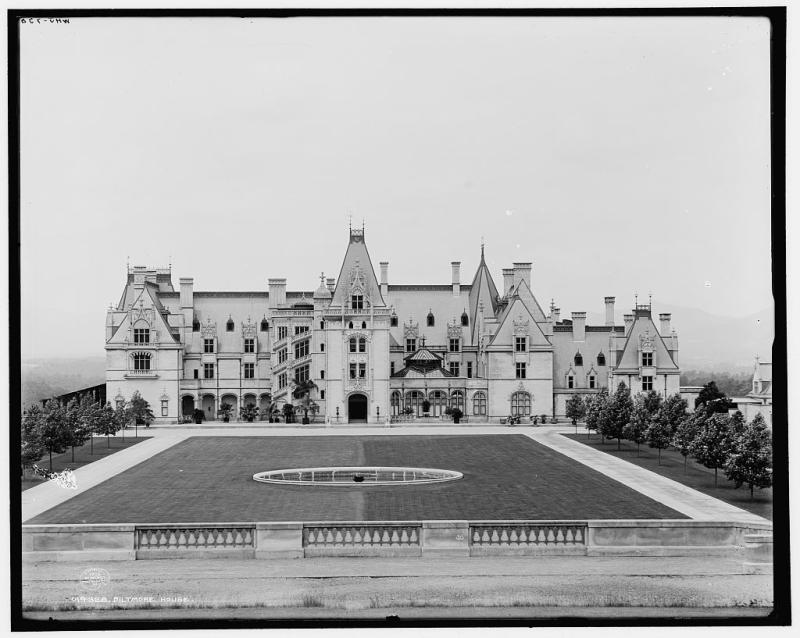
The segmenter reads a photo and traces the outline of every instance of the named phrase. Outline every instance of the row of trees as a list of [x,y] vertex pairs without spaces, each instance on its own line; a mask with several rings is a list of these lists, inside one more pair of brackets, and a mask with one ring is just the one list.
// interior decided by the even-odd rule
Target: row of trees
[[43,407],[34,404],[25,411],[21,423],[21,467],[22,471],[40,461],[46,454],[49,458],[49,468],[52,472],[52,455],[65,452],[68,448],[72,448],[72,459],[74,463],[74,449],[90,441],[92,454],[94,435],[107,436],[107,444],[110,448],[110,437],[129,424],[142,424],[149,426],[154,417],[148,402],[136,391],[129,402],[123,402],[114,409],[108,402],[104,405],[94,401],[87,395],[80,400],[72,399],[65,406],[54,400],[47,401]]
[[720,468],[738,488],[745,484],[749,486],[752,500],[754,488],[769,487],[772,483],[772,447],[771,434],[760,414],[747,424],[741,412],[729,413],[731,403],[712,381],[705,386],[696,402],[695,411],[689,414],[687,402],[677,394],[664,398],[654,391],[632,395],[627,385],[621,382],[612,396],[605,390],[584,399],[574,394],[567,403],[567,415],[574,423],[583,418],[588,432],[597,431],[604,439],[616,439],[620,450],[622,438],[636,443],[638,455],[641,444],[645,443],[658,450],[658,462],[661,463],[661,451],[672,446],[684,457],[684,471],[689,456],[714,471],[715,487]]

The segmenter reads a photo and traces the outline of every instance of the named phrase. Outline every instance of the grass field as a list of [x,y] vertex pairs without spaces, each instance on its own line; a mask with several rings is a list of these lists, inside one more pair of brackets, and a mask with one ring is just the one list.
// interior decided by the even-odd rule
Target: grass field
[[677,450],[671,449],[661,450],[661,464],[658,463],[658,450],[649,448],[645,443],[640,448],[637,456],[637,445],[630,441],[621,440],[621,450],[617,450],[617,440],[607,440],[603,444],[599,435],[593,434],[588,437],[585,433],[580,435],[568,434],[563,435],[570,438],[654,472],[732,505],[768,519],[772,520],[772,488],[754,490],[754,499],[750,501],[750,490],[746,485],[736,489],[734,483],[726,478],[722,470],[718,470],[718,486],[714,487],[714,470],[703,466],[689,457],[684,471],[684,458]]
[[[72,448],[68,448],[65,453],[53,455],[52,472],[60,472],[68,468],[73,470],[128,448],[151,437],[127,435],[123,438],[121,432],[119,436],[101,437],[95,437],[93,444],[88,441],[83,445],[74,447],[74,456]],[[31,470],[26,470],[22,478],[21,487],[23,491],[42,484],[48,479],[35,475]],[[40,468],[50,470],[49,456],[45,456],[38,464]]]
[[[687,517],[523,435],[479,435],[473,436],[193,437],[32,519],[29,523],[163,523],[346,520],[539,519],[676,518]],[[362,485],[350,487],[284,486],[254,482],[252,474],[266,470],[331,465],[415,466],[455,470],[464,473],[464,479],[441,484],[381,487]]]

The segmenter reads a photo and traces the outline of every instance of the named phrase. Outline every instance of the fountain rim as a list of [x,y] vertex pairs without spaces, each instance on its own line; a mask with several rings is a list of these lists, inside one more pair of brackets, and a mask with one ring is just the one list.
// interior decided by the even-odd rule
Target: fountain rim
[[[430,468],[399,466],[315,466],[317,467],[290,468],[271,470],[255,473],[252,478],[258,482],[279,485],[293,485],[339,487],[387,486],[398,486],[440,483],[456,480],[463,478],[463,473],[452,470],[446,470],[438,468]],[[352,480],[342,481],[321,481],[272,478],[267,475],[277,475],[283,473],[296,473],[323,471],[373,472],[377,471],[400,472],[414,472],[437,473],[442,476],[405,480],[383,480],[356,482]]]

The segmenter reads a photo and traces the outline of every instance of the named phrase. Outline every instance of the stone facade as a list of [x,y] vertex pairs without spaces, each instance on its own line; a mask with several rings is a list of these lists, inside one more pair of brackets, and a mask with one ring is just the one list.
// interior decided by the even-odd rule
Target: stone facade
[[269,278],[266,292],[195,292],[192,278],[180,278],[178,292],[173,287],[170,269],[132,268],[118,306],[109,308],[106,321],[107,395],[110,402],[126,400],[137,390],[151,405],[159,423],[175,423],[199,407],[208,419],[216,419],[222,402],[232,405],[235,415],[244,404],[281,406],[292,399],[293,384],[310,378],[316,386],[311,395],[320,408],[318,419],[333,422],[362,421],[380,423],[409,409],[414,416],[424,416],[423,401],[430,402],[429,416],[440,417],[448,406],[459,407],[471,420],[496,421],[511,414],[564,417],[566,401],[575,392],[586,396],[624,381],[635,392],[652,389],[663,395],[679,392],[678,342],[668,314],[660,314],[660,327],[653,322],[650,305],[637,304],[622,326],[615,325],[614,297],[605,297],[605,325],[586,326],[586,312],[575,312],[565,320],[552,302],[547,315],[532,292],[531,264],[523,261],[503,270],[503,287],[499,291],[485,263],[482,246],[480,263],[470,285],[460,282],[460,262],[451,262],[452,280],[446,285],[389,285],[387,262],[381,262],[379,282],[365,244],[364,230],[352,230],[338,279],[322,277],[316,291],[287,291],[285,278]]

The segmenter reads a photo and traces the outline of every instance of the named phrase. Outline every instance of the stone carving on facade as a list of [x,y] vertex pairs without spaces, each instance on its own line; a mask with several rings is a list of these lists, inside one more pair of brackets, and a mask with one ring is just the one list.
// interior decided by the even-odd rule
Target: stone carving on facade
[[530,326],[530,321],[523,318],[524,317],[520,314],[517,319],[513,320],[513,332],[515,336],[528,335]]
[[132,306],[130,310],[130,324],[132,326],[139,321],[145,321],[150,327],[153,323],[154,319],[154,312],[152,308],[143,308],[143,299],[139,299],[139,307]]
[[243,338],[255,338],[257,335],[257,328],[256,324],[251,321],[249,317],[247,323],[242,322],[242,332]]
[[649,331],[639,336],[640,346],[640,350],[644,352],[653,352],[655,345],[655,337],[649,334]]
[[355,260],[353,267],[351,269],[349,278],[350,284],[349,289],[351,294],[364,294],[365,288],[366,288],[364,275],[361,269],[359,260]]
[[454,339],[461,338],[462,334],[462,327],[460,323],[454,319],[452,323],[448,322],[447,327],[447,331],[448,339]]
[[216,322],[212,322],[211,318],[208,318],[207,323],[201,326],[201,334],[203,338],[216,338],[217,334]]
[[404,338],[409,339],[415,339],[419,337],[419,324],[409,321],[408,323],[404,323]]

